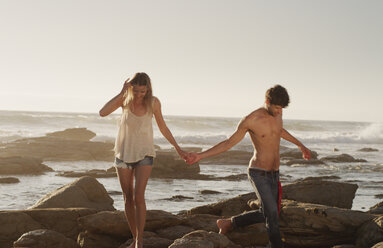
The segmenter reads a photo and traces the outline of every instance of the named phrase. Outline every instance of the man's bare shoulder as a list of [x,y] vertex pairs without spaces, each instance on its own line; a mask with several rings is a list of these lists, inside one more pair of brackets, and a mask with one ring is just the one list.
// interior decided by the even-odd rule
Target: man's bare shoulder
[[264,118],[267,117],[268,114],[266,110],[262,107],[260,108],[259,108],[255,110],[245,117],[245,119],[248,119],[250,121],[256,121]]

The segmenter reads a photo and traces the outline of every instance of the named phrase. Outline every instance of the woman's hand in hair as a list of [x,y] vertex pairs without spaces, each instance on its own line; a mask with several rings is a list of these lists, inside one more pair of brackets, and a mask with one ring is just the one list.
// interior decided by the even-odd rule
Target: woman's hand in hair
[[130,83],[130,78],[129,78],[124,82],[123,89],[122,87],[121,93],[125,94],[124,93],[128,90],[128,88],[132,86],[131,81]]

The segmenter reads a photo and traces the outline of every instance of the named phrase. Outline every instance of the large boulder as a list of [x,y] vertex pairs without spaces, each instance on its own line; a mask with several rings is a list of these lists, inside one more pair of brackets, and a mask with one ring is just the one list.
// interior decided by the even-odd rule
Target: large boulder
[[223,235],[213,232],[209,232],[202,230],[198,230],[188,234],[181,238],[174,241],[175,242],[168,247],[171,248],[234,248],[241,247],[231,242],[228,238]]
[[358,185],[356,184],[328,181],[319,180],[315,179],[305,180],[286,185],[283,186],[283,191],[282,195],[284,199],[288,199],[306,203],[311,203],[343,208],[351,209],[353,201]]
[[215,203],[201,206],[193,208],[187,212],[190,214],[207,214],[219,216],[225,216],[227,217],[239,214],[245,211],[248,211],[252,209],[247,205],[248,201],[253,199],[257,199],[257,195],[254,192],[245,194],[232,198],[228,199]]
[[68,238],[62,234],[51,230],[42,229],[31,231],[22,235],[18,240],[14,242],[13,247],[16,248],[80,248],[76,241]]
[[114,210],[113,204],[113,200],[108,194],[103,185],[98,182],[95,178],[89,177],[82,177],[77,180],[62,187],[52,192],[41,199],[35,204],[31,207],[32,209],[43,208],[91,208],[99,210]]
[[178,157],[178,156],[175,152],[170,150],[171,151],[157,151],[154,160],[154,164],[153,169],[151,175],[152,177],[161,178],[198,178],[199,172],[200,172],[200,168],[198,164],[190,165],[186,164],[186,162]]
[[287,245],[295,247],[330,247],[339,244],[353,244],[355,241],[358,228],[364,223],[374,218],[374,216],[364,212],[313,204],[305,203],[300,203],[292,201],[283,200],[283,205],[280,217],[280,228],[283,234]]
[[259,224],[254,224],[249,226],[243,227],[241,227],[233,229],[226,234],[227,237],[236,244],[240,245],[243,247],[252,247],[265,246],[269,243],[268,234],[264,223],[257,223]]
[[32,217],[25,213],[18,211],[0,211],[0,247],[12,247],[14,241],[15,241],[23,234],[29,231],[44,228],[41,224],[35,221]]
[[357,234],[356,246],[359,247],[371,247],[375,245],[376,243],[381,242],[383,241],[383,216],[378,216],[380,217],[374,217],[376,218],[370,220],[365,223],[358,229]]
[[0,247],[11,247],[14,241],[16,241],[22,234],[39,229],[47,229],[58,232],[71,239],[76,240],[80,230],[77,223],[78,218],[89,214],[93,214],[97,211],[93,209],[34,209],[30,210],[4,211],[0,211]]
[[[43,164],[42,165],[42,160],[37,158],[32,157],[8,156],[6,157],[0,157],[0,175],[23,174],[44,174],[42,173],[53,171],[51,168]],[[0,152],[1,154],[1,150],[0,148]]]
[[19,139],[13,142],[7,143],[3,149],[0,149],[0,157],[20,156],[20,154],[26,157],[31,157],[38,158],[45,161],[74,161],[87,160],[112,161],[114,155],[112,143],[102,142],[94,142],[89,140],[95,136],[96,134],[84,128],[74,128],[52,133],[49,133],[43,137]]

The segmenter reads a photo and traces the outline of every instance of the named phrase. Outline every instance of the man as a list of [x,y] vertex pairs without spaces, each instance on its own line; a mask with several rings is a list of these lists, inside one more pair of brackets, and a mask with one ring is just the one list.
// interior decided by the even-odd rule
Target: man
[[216,155],[228,150],[242,140],[248,131],[255,149],[254,154],[249,163],[248,174],[249,179],[261,204],[261,209],[241,214],[228,219],[218,219],[217,224],[223,235],[233,227],[239,227],[261,222],[265,222],[270,242],[272,248],[283,247],[278,220],[278,203],[280,191],[279,175],[280,157],[279,153],[280,145],[280,137],[298,146],[302,152],[303,158],[307,160],[311,158],[311,152],[299,141],[283,128],[282,113],[283,108],[287,107],[289,103],[289,96],[285,88],[279,85],[276,85],[266,91],[266,98],[264,106],[254,111],[240,121],[236,130],[228,139],[201,153],[190,153],[187,159],[187,164],[193,164],[201,159]]

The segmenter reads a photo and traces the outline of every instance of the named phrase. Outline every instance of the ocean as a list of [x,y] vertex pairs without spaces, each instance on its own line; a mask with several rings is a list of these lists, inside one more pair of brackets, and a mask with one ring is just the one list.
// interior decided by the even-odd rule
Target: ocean
[[[319,158],[326,156],[345,153],[359,159],[364,159],[368,162],[346,163],[336,163],[326,162],[326,165],[294,165],[290,166],[281,164],[280,171],[283,177],[282,184],[290,183],[296,180],[311,176],[337,176],[341,178],[337,181],[357,183],[359,187],[354,200],[352,209],[365,211],[377,203],[382,201],[383,183],[383,123],[326,121],[310,120],[284,120],[284,127],[310,149],[317,152]],[[42,112],[0,111],[0,149],[10,142],[23,138],[43,136],[50,132],[59,131],[69,128],[86,128],[96,133],[92,141],[100,141],[113,142],[117,133],[117,124],[120,114],[115,114],[102,118],[94,113],[60,113]],[[246,180],[234,181],[214,180],[158,179],[152,177],[147,185],[146,196],[147,208],[164,210],[175,213],[195,207],[219,201],[252,191],[250,183]],[[45,161],[43,163],[56,170],[42,175],[15,176],[21,181],[15,184],[0,184],[0,210],[8,210],[27,209],[46,194],[76,179],[56,176],[59,171],[81,171],[93,169],[106,169],[112,167],[112,162],[88,161],[61,162]],[[164,116],[166,123],[181,147],[199,147],[206,149],[230,136],[235,129],[240,118],[174,116]],[[201,164],[201,173],[220,177],[236,174],[246,173],[246,165],[207,165]],[[123,201],[119,184],[117,178],[103,178],[97,180],[102,183],[114,200],[115,209],[123,210]],[[167,141],[162,137],[154,120],[154,128],[155,144],[163,148],[169,148]],[[244,140],[232,149],[239,149],[251,150],[251,142],[247,135]],[[201,194],[201,191],[206,189],[218,191],[217,194]],[[379,151],[366,152],[358,151],[363,148],[373,148]],[[295,147],[282,139],[281,145],[289,147]]]

